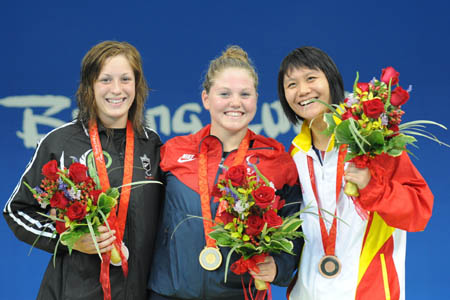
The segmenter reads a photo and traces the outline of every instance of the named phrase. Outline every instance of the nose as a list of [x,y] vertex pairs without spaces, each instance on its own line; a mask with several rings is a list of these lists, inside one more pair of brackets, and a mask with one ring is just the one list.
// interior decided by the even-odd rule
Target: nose
[[302,83],[298,85],[298,96],[301,97],[308,95],[310,93],[311,89],[308,83]]
[[233,107],[240,107],[241,105],[241,100],[239,95],[233,95],[230,100],[230,106]]
[[121,92],[121,85],[119,80],[113,80],[111,90],[114,94],[120,94]]

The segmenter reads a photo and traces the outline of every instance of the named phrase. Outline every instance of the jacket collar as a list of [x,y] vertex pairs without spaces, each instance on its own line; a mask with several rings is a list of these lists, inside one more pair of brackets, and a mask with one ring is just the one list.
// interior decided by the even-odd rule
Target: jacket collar
[[[292,152],[291,155],[295,154],[296,152],[300,150],[305,153],[309,152],[312,148],[312,142],[311,131],[309,127],[306,123],[307,122],[303,122],[302,124],[300,133],[293,139],[292,144],[295,148]],[[331,151],[334,147],[334,134],[333,134],[329,141],[326,151],[327,152]]]
[[[140,138],[138,139],[148,140],[149,138],[145,127],[143,125],[142,132],[143,133],[135,132],[135,137]],[[105,134],[105,136],[107,132],[107,128],[100,122],[98,122],[98,128],[99,134]],[[89,130],[88,125],[87,125],[82,122],[81,123],[83,130],[88,138],[89,136]]]

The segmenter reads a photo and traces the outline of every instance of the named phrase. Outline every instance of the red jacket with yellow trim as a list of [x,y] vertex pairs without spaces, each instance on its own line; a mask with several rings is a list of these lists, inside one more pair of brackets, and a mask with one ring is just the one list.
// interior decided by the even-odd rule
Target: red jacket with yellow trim
[[336,277],[331,279],[321,276],[318,269],[318,262],[324,255],[319,223],[317,216],[309,213],[300,215],[304,219],[303,230],[306,238],[299,269],[299,276],[290,296],[290,300],[329,299],[405,299],[405,275],[406,231],[423,231],[432,213],[433,196],[426,182],[412,163],[406,151],[397,158],[382,154],[373,159],[370,164],[372,178],[368,186],[360,191],[360,196],[355,200],[361,208],[369,212],[369,217],[365,220],[361,217],[353,200],[343,193],[343,185],[337,205],[335,187],[338,156],[338,150],[332,147],[320,159],[312,147],[309,128],[303,124],[301,133],[295,138],[290,152],[297,166],[302,190],[304,205],[311,205],[310,211],[317,212],[317,203],[313,193],[307,165],[308,157],[312,157],[314,164],[315,178],[322,208],[332,212],[336,211],[338,219],[336,245],[336,255],[342,264],[341,273]]

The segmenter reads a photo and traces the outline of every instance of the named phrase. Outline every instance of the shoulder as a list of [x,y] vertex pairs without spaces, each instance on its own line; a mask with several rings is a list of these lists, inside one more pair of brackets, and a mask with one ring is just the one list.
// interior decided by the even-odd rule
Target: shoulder
[[273,149],[275,151],[281,154],[286,153],[285,148],[281,143],[276,140],[272,138],[257,134],[259,135],[253,135],[254,143],[254,147],[269,147]]
[[158,133],[153,129],[149,127],[143,127],[143,138],[145,138],[149,140],[147,141],[158,147],[162,145],[162,142],[160,137]]
[[73,138],[74,136],[79,135],[84,135],[88,136],[88,132],[83,130],[83,126],[75,121],[66,123],[52,130],[42,137],[43,138],[39,141],[39,145],[51,145],[49,146],[63,145],[69,140]]

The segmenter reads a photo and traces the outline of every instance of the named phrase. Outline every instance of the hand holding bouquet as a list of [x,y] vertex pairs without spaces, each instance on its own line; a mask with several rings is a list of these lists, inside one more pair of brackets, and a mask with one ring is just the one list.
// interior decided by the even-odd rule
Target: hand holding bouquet
[[[449,147],[450,146],[440,141],[433,135],[424,130],[425,124],[431,124],[447,129],[442,125],[433,121],[423,120],[417,120],[401,124],[401,119],[404,114],[402,107],[408,100],[411,87],[406,90],[399,85],[399,73],[392,67],[383,68],[380,80],[374,78],[368,83],[359,82],[359,76],[358,72],[353,88],[353,92],[340,104],[333,107],[319,100],[322,104],[327,105],[332,112],[323,115],[328,127],[325,133],[329,135],[334,135],[336,148],[346,144],[348,150],[345,160],[354,162],[359,167],[365,167],[370,163],[370,159],[377,155],[384,153],[393,156],[399,156],[406,149],[406,145],[415,143],[417,139],[413,136],[421,136]],[[358,197],[359,193],[355,184],[347,182],[345,189],[345,194]],[[396,84],[395,90],[391,88]]]
[[[243,274],[251,270],[259,272],[257,264],[263,261],[268,254],[284,252],[294,255],[292,240],[304,236],[298,230],[302,223],[299,212],[284,218],[279,215],[279,211],[283,208],[285,201],[280,199],[280,196],[276,195],[274,185],[267,180],[254,164],[250,164],[250,168],[240,165],[229,168],[224,177],[214,188],[213,195],[219,198],[220,203],[217,215],[220,220],[209,235],[215,240],[218,246],[232,248],[226,259],[226,270],[228,269],[230,257],[233,252],[239,253],[242,257],[231,265],[231,271],[238,275]],[[255,280],[255,284],[258,289],[266,289],[266,283]],[[227,277],[227,272],[225,272],[225,282]]]

